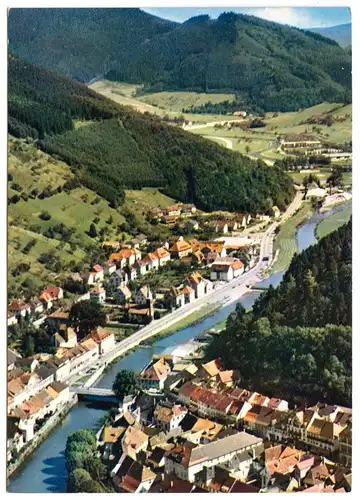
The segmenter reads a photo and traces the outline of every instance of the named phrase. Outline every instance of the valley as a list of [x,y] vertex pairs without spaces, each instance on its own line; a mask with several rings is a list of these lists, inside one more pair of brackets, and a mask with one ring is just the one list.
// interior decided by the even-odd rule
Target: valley
[[[138,8],[10,9],[8,19],[8,104],[7,233],[8,255],[7,320],[7,488],[15,493],[212,493],[349,492],[352,488],[352,116],[351,47],[347,47],[352,24],[314,30],[266,20],[263,10],[223,12],[214,18],[204,12],[182,22],[155,16]],[[306,9],[314,27],[318,10],[329,16],[346,9]]]

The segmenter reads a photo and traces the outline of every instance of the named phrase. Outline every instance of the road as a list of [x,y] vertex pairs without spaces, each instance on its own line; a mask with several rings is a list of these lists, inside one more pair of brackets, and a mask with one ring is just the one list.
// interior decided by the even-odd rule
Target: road
[[209,136],[207,135],[202,137],[207,138],[209,138],[214,139],[225,142],[226,147],[229,149],[233,149],[233,145],[231,140],[224,137],[213,136]]
[[[224,305],[233,302],[249,291],[247,285],[252,285],[262,280],[262,274],[272,261],[273,255],[273,241],[275,228],[282,222],[286,220],[294,214],[301,206],[303,195],[301,192],[297,192],[295,198],[279,220],[273,222],[264,233],[261,242],[259,260],[255,266],[247,272],[236,278],[230,282],[216,288],[211,292],[205,296],[194,301],[168,314],[157,320],[153,320],[150,324],[144,327],[125,339],[117,343],[112,350],[99,358],[96,363],[93,362],[81,368],[82,374],[91,367],[94,368],[107,363],[119,355],[134,347],[144,340],[160,332],[204,306],[209,304]],[[66,382],[69,384],[73,383],[80,374],[72,375]]]

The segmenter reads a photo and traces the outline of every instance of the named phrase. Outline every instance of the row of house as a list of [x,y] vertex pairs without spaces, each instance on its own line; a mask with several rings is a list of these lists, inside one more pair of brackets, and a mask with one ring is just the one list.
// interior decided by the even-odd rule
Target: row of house
[[56,381],[55,370],[43,362],[41,354],[22,359],[15,351],[8,350],[7,395],[8,415],[7,419],[8,435],[7,447],[8,451],[8,460],[10,460],[14,451],[19,452],[23,446],[34,438],[38,423],[45,420],[59,410],[69,402],[71,396],[67,385]]
[[175,220],[180,217],[190,217],[197,212],[196,206],[192,204],[187,204],[179,203],[177,204],[163,209],[159,208],[150,210],[148,215],[149,215],[150,220],[155,220],[159,221],[161,220],[166,223],[167,220],[170,220],[167,218],[174,218]]
[[22,299],[13,300],[8,306],[7,321],[8,326],[17,324],[20,317],[24,318],[27,314],[31,317],[38,313],[41,313],[50,309],[62,299],[63,299],[63,289],[60,287],[47,287],[39,297],[34,297],[28,302],[26,302]]

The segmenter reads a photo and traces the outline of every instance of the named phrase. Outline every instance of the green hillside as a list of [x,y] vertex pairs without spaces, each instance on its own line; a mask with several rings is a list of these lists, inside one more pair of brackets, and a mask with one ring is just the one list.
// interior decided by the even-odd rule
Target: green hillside
[[165,21],[136,9],[25,9],[11,9],[9,17],[9,39],[11,50],[31,61],[83,81],[104,77],[108,79],[144,84],[146,89],[152,91],[175,90],[193,90],[205,92],[237,93],[238,99],[237,104],[253,109],[269,111],[289,111],[314,105],[325,100],[332,102],[351,102],[351,56],[331,40],[313,32],[293,28],[246,15],[224,13],[215,21],[205,15],[193,18],[181,24]]
[[155,35],[163,33],[175,27],[176,23],[153,16],[138,9],[90,8],[44,8],[40,9],[28,8],[11,8],[9,15],[8,28],[10,49],[31,62],[55,70],[59,73],[81,81],[86,82],[105,73],[111,69],[115,61],[124,63],[131,54],[132,49]]
[[[64,77],[58,77],[53,72],[35,67],[21,59],[9,55],[9,101],[14,104],[9,108],[9,130],[14,134],[13,119],[17,120],[19,137],[30,135],[26,127],[32,126],[33,136],[39,135],[38,146],[46,152],[59,157],[72,167],[72,171],[81,183],[109,201],[114,209],[124,201],[124,188],[136,189],[149,186],[163,188],[166,194],[180,200],[193,202],[205,210],[221,209],[240,210],[252,212],[269,210],[273,204],[284,208],[294,194],[290,178],[277,169],[269,169],[265,166],[235,152],[227,151],[214,143],[164,123],[158,117],[144,115],[119,105],[97,94],[80,83],[75,83]],[[90,120],[95,122],[75,129],[73,123],[74,118]]]

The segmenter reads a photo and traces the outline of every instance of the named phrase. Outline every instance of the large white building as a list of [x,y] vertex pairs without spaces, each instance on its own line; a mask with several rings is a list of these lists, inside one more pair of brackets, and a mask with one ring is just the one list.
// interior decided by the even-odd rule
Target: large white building
[[204,445],[197,446],[192,443],[177,447],[168,454],[165,459],[165,472],[168,474],[174,474],[179,478],[194,483],[196,480],[196,475],[205,469],[211,468],[220,464],[234,463],[234,458],[237,463],[236,470],[243,478],[246,478],[252,462],[259,454],[263,449],[263,440],[245,432],[240,432]]

